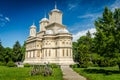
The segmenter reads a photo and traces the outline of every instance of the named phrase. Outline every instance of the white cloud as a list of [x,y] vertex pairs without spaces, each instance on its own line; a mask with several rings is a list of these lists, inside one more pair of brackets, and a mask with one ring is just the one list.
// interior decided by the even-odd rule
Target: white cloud
[[101,14],[103,13],[99,12],[97,13],[88,13],[84,15],[78,16],[78,18],[80,18],[84,19],[82,18],[87,19],[91,19],[89,20],[93,21],[99,17],[103,16]]
[[10,21],[9,17],[6,17],[2,14],[0,14],[0,27],[1,27],[5,26],[9,21],[10,23]]
[[70,10],[72,10],[78,7],[80,2],[82,1],[80,0],[70,0],[66,1],[69,11]]
[[7,17],[4,18],[8,21],[9,21],[11,20]]
[[120,0],[116,0],[110,7],[113,12],[115,9],[116,8],[120,8]]
[[94,17],[94,15],[92,14],[85,14],[87,15],[78,16],[78,18],[87,18]]
[[92,34],[96,32],[96,29],[94,28],[90,28],[92,29],[88,29],[86,30],[80,31],[77,33],[73,35],[73,41],[77,41],[81,36],[85,36],[88,31],[90,31],[90,32],[92,35],[93,38],[95,36]]
[[69,11],[70,10],[76,7],[78,5],[76,4],[68,4],[69,9],[68,7]]

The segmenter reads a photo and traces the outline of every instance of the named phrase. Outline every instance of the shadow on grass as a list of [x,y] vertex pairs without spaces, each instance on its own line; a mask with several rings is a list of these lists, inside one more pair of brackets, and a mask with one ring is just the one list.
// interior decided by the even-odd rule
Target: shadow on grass
[[87,73],[93,73],[98,74],[96,73],[100,74],[98,73],[108,75],[116,74],[120,74],[120,71],[116,70],[111,70],[99,69],[85,69],[83,70]]

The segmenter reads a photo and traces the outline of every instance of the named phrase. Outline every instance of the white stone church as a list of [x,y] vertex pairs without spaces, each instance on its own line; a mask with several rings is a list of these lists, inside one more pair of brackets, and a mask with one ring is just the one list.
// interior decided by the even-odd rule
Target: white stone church
[[62,17],[63,13],[58,9],[57,10],[57,6],[55,4],[55,9],[51,10],[49,13],[49,19],[48,19],[45,17],[39,21],[40,28],[39,32],[36,32],[36,27],[34,23],[30,28],[30,34],[26,41],[26,50],[24,63],[35,64],[53,63],[55,63],[61,65],[69,65],[75,63],[73,62],[72,45],[72,34],[67,30],[66,26],[62,24]]

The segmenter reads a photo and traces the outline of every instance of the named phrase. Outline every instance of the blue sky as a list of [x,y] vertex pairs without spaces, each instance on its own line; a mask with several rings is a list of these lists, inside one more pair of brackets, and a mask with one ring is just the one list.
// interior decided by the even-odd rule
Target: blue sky
[[0,0],[0,40],[2,41],[2,45],[5,47],[13,47],[13,44],[18,40],[21,44],[22,45],[29,35],[29,30],[34,20],[36,27],[37,25],[37,31],[39,31],[39,21],[43,18],[45,13],[47,14],[47,19],[48,17],[48,13],[54,8],[55,2],[56,1],[58,9],[62,11],[63,13],[63,24],[67,26],[67,28],[73,35],[73,41],[76,41],[80,36],[85,35],[85,34],[89,29],[91,33],[92,33],[96,31],[94,27],[94,20],[101,16],[105,6],[108,6],[113,12],[114,10],[114,8],[119,8],[120,2],[120,0],[4,0]]

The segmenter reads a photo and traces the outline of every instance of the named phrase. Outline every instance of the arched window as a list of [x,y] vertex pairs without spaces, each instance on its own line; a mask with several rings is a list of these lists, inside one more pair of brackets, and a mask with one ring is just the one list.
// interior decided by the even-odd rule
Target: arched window
[[69,51],[70,53],[70,57],[71,55],[71,49]]
[[31,50],[30,52],[30,59],[31,57]]
[[45,56],[47,56],[47,51],[46,49]]
[[67,57],[68,55],[68,48],[66,51]]
[[68,42],[65,43],[68,44]]
[[63,45],[65,42],[62,42]]
[[37,51],[37,57],[40,57],[40,51]]
[[35,51],[33,51],[33,59],[35,56]]
[[51,52],[50,48],[49,51],[49,57],[51,53]]
[[55,51],[55,55],[57,58],[57,48]]
[[64,48],[63,50],[63,57],[64,55]]

